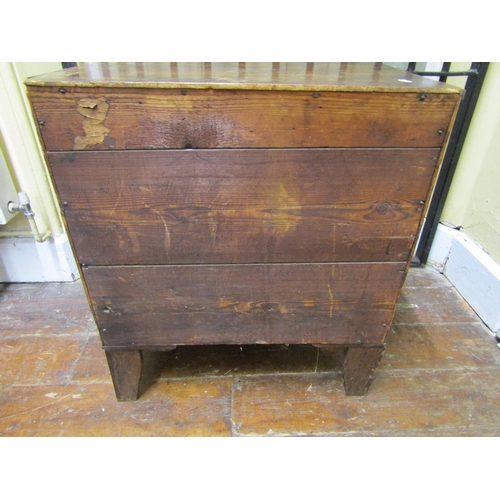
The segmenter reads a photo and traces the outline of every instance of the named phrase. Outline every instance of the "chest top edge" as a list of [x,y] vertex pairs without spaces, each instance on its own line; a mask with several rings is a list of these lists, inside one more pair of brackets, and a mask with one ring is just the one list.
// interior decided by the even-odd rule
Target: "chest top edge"
[[304,91],[359,92],[385,92],[408,93],[424,92],[433,93],[460,94],[464,91],[457,87],[393,68],[381,63],[301,63],[297,62],[275,63],[138,63],[105,63],[84,63],[76,67],[30,78],[25,81],[27,86],[48,87],[52,86],[77,87],[196,89],[271,90]]

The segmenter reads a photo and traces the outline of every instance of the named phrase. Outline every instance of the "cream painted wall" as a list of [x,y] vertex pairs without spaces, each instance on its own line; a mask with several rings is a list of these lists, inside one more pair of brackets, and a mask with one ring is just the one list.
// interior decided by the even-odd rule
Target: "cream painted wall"
[[464,231],[488,252],[496,262],[500,263],[500,63],[490,63],[482,89],[454,177],[443,211],[441,219],[457,226],[462,226]]
[[25,218],[21,213],[17,215],[4,225],[0,225],[0,282],[56,282],[73,281],[78,278],[78,269],[62,224],[60,213],[29,104],[24,83],[27,77],[62,69],[61,63],[22,63],[0,62],[0,147],[7,163],[8,173],[4,169],[3,174],[9,173],[16,190],[26,192],[30,199],[32,208],[35,213],[34,222]]
[[[62,69],[61,63],[20,63],[2,62],[0,66],[0,145],[17,189],[27,192],[31,202],[39,232],[43,235],[63,232],[62,222],[56,203],[56,199],[35,127],[33,118],[27,96],[24,82],[27,77]],[[0,226],[0,235],[26,235],[29,230],[29,226],[22,215],[18,215],[5,226]]]

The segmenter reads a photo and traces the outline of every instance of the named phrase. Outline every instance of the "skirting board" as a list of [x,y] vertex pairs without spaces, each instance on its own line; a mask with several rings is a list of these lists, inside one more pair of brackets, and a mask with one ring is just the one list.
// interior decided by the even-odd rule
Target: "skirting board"
[[440,224],[430,252],[427,264],[437,269],[443,273],[474,310],[491,331],[497,335],[500,330],[500,265],[491,258],[492,257],[463,232]]
[[61,282],[74,281],[80,277],[66,234],[58,234],[51,237],[42,243],[37,243],[33,237],[10,237],[0,238],[0,283],[45,282]]

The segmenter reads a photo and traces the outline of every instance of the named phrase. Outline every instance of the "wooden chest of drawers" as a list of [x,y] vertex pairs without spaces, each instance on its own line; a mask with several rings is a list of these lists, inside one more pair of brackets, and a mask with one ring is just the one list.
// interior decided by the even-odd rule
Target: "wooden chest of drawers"
[[91,64],[27,80],[28,90],[72,244],[106,353],[119,400],[137,399],[144,350],[167,350],[179,345],[276,343],[345,347],[344,376],[346,394],[365,394],[381,356],[398,296],[460,98],[461,90],[377,64],[325,63],[171,63],[109,64]]

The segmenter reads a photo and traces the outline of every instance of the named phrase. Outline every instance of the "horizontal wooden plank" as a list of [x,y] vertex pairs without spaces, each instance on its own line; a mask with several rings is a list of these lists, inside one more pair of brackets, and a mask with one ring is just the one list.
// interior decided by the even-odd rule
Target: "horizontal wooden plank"
[[435,168],[438,149],[307,150],[232,150],[50,153],[49,160],[78,259],[88,265],[210,263],[309,262],[368,261],[406,261],[411,248]]
[[404,275],[404,265],[396,263],[381,264],[312,264],[187,266],[125,266],[84,268],[84,275],[90,294],[93,309],[106,347],[133,347],[200,344],[250,344],[254,343],[335,344],[382,343],[391,321],[400,285]]
[[236,386],[233,394],[232,419],[236,434],[242,436],[357,436],[414,436],[499,435],[500,429],[492,430],[492,423],[498,421],[497,411],[500,400],[498,388],[499,371],[484,369],[459,369],[453,370],[379,370],[369,393],[363,397],[345,397],[341,377],[321,374],[242,378],[241,383]]
[[[231,380],[226,378],[170,380],[154,385],[134,404],[117,402],[108,376],[105,383],[88,380],[83,384],[27,385],[23,386],[3,385],[0,400],[0,436],[4,439],[8,436],[43,437],[112,437],[121,436],[146,437],[231,436]],[[35,357],[28,360],[33,364],[40,364],[39,360]],[[99,365],[100,359],[96,358],[93,365]],[[101,350],[100,356],[105,357]]]
[[459,96],[455,94],[385,93],[363,92],[293,92],[281,91],[153,89],[117,88],[89,88],[67,87],[62,94],[57,87],[29,87],[29,94],[45,145],[48,151],[117,149],[250,148],[336,147],[441,147]]

